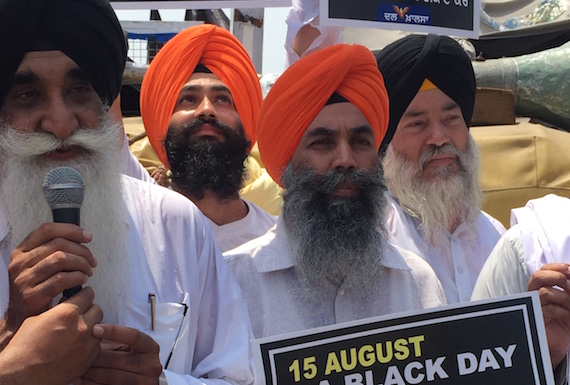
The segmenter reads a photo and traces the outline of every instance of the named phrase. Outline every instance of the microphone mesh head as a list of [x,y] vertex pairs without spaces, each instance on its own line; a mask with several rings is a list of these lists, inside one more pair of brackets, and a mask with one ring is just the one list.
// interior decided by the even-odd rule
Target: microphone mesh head
[[42,186],[45,199],[51,209],[70,208],[80,208],[84,198],[84,184],[81,176],[78,171],[71,167],[64,166],[51,169],[46,175]]

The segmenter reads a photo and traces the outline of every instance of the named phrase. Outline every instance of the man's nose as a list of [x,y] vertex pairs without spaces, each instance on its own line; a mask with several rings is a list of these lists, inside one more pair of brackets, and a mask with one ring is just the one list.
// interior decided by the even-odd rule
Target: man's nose
[[347,170],[357,168],[357,162],[354,156],[353,150],[350,143],[344,141],[338,144],[335,152],[332,167],[333,165],[333,169]]
[[208,97],[204,97],[200,103],[197,107],[195,111],[195,114],[196,118],[201,118],[207,120],[216,118],[216,111],[214,105]]
[[428,129],[428,136],[426,142],[427,145],[434,145],[439,147],[449,142],[450,140],[448,129],[439,121],[432,121]]
[[79,121],[74,109],[66,104],[63,98],[59,97],[52,97],[45,106],[42,115],[40,125],[40,129],[46,132],[50,132],[56,137],[60,139],[65,139],[71,135],[71,133],[79,127]]

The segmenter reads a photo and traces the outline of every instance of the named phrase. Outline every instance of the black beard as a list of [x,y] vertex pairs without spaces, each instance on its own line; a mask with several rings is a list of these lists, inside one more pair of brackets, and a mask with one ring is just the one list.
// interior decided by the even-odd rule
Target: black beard
[[[283,196],[284,202],[282,215],[287,233],[293,246],[293,257],[297,263],[302,279],[310,283],[323,277],[338,277],[359,276],[361,280],[370,279],[383,255],[384,235],[384,219],[387,206],[386,189],[382,169],[352,171],[347,173],[336,171],[319,174],[310,169],[294,170],[290,164],[285,170],[282,181],[286,189]],[[345,181],[354,183],[361,189],[357,195],[350,197],[333,196],[331,193],[338,184]]]
[[[198,200],[202,199],[206,190],[210,190],[221,200],[231,198],[238,194],[246,174],[244,163],[250,147],[250,143],[244,135],[241,123],[234,129],[217,120],[210,120],[206,121],[198,119],[181,126],[170,126],[165,140],[165,150],[171,167],[173,186],[175,190],[180,192],[191,199]],[[225,142],[219,142],[216,138],[208,137],[190,137],[204,122],[217,127],[225,137]]]

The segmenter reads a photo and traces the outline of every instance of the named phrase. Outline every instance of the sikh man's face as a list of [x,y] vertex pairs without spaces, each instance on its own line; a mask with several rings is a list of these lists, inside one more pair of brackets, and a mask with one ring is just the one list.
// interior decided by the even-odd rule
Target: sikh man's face
[[81,210],[81,226],[93,234],[93,241],[87,246],[98,260],[97,272],[90,279],[88,285],[94,287],[98,300],[109,322],[117,323],[119,311],[124,308],[123,293],[128,293],[128,260],[126,252],[126,226],[123,215],[125,207],[122,197],[121,178],[117,166],[120,162],[119,144],[123,134],[122,127],[105,112],[103,104],[82,70],[68,57],[58,50],[27,53],[18,69],[0,112],[0,174],[0,196],[5,197],[6,218],[10,226],[10,246],[15,247],[31,232],[41,224],[52,220],[51,211],[45,201],[42,189],[44,177],[51,168],[66,165],[74,168],[81,174],[85,187],[85,198]]
[[215,75],[211,73],[194,73],[183,87],[179,94],[173,114],[170,121],[170,127],[176,127],[183,126],[197,120],[203,121],[189,133],[193,137],[198,137],[207,140],[225,141],[227,137],[221,129],[214,123],[218,121],[235,130],[242,125],[231,93],[227,86]]
[[404,113],[398,124],[393,138],[391,142],[391,146],[395,154],[402,157],[415,166],[421,171],[419,177],[428,180],[443,173],[457,173],[461,168],[458,152],[465,153],[468,139],[468,131],[460,107],[452,99],[439,89],[418,92]]
[[[379,164],[374,135],[369,123],[362,113],[352,104],[347,102],[343,102],[325,106],[306,129],[291,159],[292,166],[296,169],[309,168],[319,174],[324,174],[330,171],[337,171],[346,172],[358,170],[371,170],[377,168]],[[359,188],[351,182],[340,183],[332,192],[333,195],[344,196],[352,196],[359,193]]]
[[182,88],[164,142],[165,148],[172,172],[173,189],[194,200],[202,199],[206,190],[212,190],[220,199],[235,198],[242,184],[245,171],[244,162],[249,152],[250,144],[246,137],[230,91],[215,75],[207,73],[194,73]]
[[[79,128],[95,128],[100,123],[100,119],[103,112],[103,104],[90,82],[86,73],[70,58],[61,51],[37,51],[26,53],[13,78],[11,87],[0,110],[0,119],[4,122],[10,124],[14,129],[29,132],[47,132],[59,139],[66,139]],[[54,161],[63,161],[75,159],[85,150],[79,146],[72,145],[61,147],[45,155],[48,159]]]
[[383,227],[387,203],[385,182],[378,158],[374,134],[368,121],[354,105],[345,102],[325,106],[306,130],[289,164],[284,171],[282,181],[285,188],[282,217],[292,246],[292,252],[301,281],[309,285],[327,279],[343,281],[345,277],[358,280],[358,285],[365,285],[377,277],[378,272],[375,267],[383,254]]

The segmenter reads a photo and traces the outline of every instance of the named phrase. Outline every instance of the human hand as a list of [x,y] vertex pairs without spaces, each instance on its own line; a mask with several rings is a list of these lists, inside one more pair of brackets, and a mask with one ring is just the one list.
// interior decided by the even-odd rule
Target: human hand
[[41,313],[49,307],[53,298],[66,289],[84,284],[93,273],[93,269],[96,265],[96,261],[89,249],[81,244],[91,242],[92,235],[76,225],[61,223],[45,223],[34,231],[12,252],[11,261],[8,268],[10,280],[10,302],[6,313],[7,323],[15,331],[27,317]]
[[104,339],[101,344],[101,352],[91,367],[81,378],[81,385],[88,385],[103,384],[110,385],[157,385],[159,376],[162,372],[162,366],[159,360],[159,345],[149,336],[135,329],[124,326],[104,324],[94,326],[93,331],[94,337]]
[[528,290],[538,290],[540,300],[544,319],[549,349],[553,367],[555,367],[564,359],[570,348],[570,265],[562,263],[552,263],[543,265],[541,269],[534,272],[528,282]]
[[85,288],[74,296],[39,315],[27,318],[5,348],[0,354],[0,373],[2,373],[0,384],[9,384],[13,385],[24,384],[66,385],[83,374],[95,360],[100,350],[100,340],[92,335],[92,327],[103,319],[103,314],[100,308],[93,304],[94,294],[92,288]]

